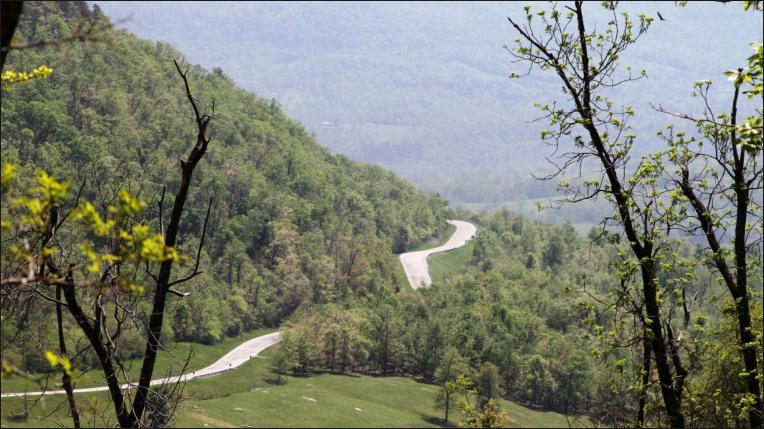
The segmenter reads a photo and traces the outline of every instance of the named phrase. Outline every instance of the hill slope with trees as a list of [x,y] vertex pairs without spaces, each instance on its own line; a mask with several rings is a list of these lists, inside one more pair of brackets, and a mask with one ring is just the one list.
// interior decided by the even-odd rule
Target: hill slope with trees
[[[240,89],[224,74],[184,63],[182,54],[165,43],[145,41],[123,30],[108,34],[108,43],[74,43],[10,52],[5,70],[27,70],[44,64],[54,71],[47,79],[16,85],[3,91],[2,162],[16,164],[20,184],[32,183],[35,170],[43,169],[58,180],[84,184],[81,197],[104,215],[122,187],[150,202],[146,211],[155,214],[164,188],[170,191],[178,186],[177,165],[195,139],[195,126],[172,60],[177,57],[187,68],[194,94],[209,109],[214,99],[215,120],[210,123],[212,139],[189,194],[184,228],[179,233],[179,251],[194,256],[209,199],[213,199],[201,261],[205,271],[191,280],[186,298],[171,303],[166,338],[209,343],[261,326],[276,326],[297,308],[310,303],[370,303],[394,295],[400,286],[395,254],[428,238],[445,226],[445,203],[435,195],[423,194],[389,171],[331,154],[274,103]],[[76,3],[28,2],[16,34],[17,42],[63,37],[73,32],[79,18],[94,19],[101,13]],[[41,302],[31,302],[26,311],[4,313],[3,338],[12,338],[16,320],[35,321],[2,351],[29,370],[46,369],[38,350],[46,348],[51,317]],[[129,358],[143,352],[128,334],[122,352]],[[181,262],[180,272],[192,269],[193,257]],[[84,256],[76,250],[65,256],[75,262]]]

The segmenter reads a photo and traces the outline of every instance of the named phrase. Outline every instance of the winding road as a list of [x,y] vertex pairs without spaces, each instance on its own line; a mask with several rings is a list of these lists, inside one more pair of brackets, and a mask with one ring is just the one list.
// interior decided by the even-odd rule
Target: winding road
[[[281,331],[257,337],[247,341],[234,348],[212,364],[202,369],[180,376],[151,380],[150,385],[173,383],[179,381],[187,381],[198,378],[202,378],[219,374],[235,368],[241,365],[257,355],[266,348],[281,341]],[[46,390],[48,391],[2,393],[1,397],[15,397],[46,395],[65,394],[65,390]],[[101,386],[97,387],[75,389],[73,393],[83,393],[109,390],[107,386]],[[136,388],[137,384],[124,384],[120,386],[123,389]]]
[[[234,369],[256,356],[265,349],[281,341],[281,332],[276,332],[251,339],[234,348],[212,364],[202,369],[184,375],[152,380],[149,385],[155,385],[185,381],[212,376]],[[444,245],[431,249],[400,254],[400,259],[407,276],[409,282],[414,289],[424,286],[428,286],[432,283],[427,262],[428,256],[461,247],[474,237],[477,231],[476,225],[467,221],[453,220],[447,222],[456,226],[456,231]],[[65,390],[45,390],[45,391],[1,393],[0,397],[16,397],[65,394]],[[75,389],[73,393],[83,393],[109,390],[107,386]],[[121,389],[137,388],[137,384],[122,384]]]
[[406,273],[409,282],[413,290],[423,286],[428,286],[432,284],[432,280],[430,274],[427,259],[430,255],[449,251],[465,245],[469,240],[473,239],[477,231],[477,226],[470,222],[458,220],[447,220],[448,223],[456,226],[456,231],[444,245],[435,248],[419,251],[404,253],[400,255],[400,260]]

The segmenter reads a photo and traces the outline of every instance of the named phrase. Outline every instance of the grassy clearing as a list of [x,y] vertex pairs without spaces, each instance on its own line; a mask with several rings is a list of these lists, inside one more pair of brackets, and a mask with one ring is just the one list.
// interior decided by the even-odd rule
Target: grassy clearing
[[506,412],[509,418],[508,427],[513,427],[517,428],[522,427],[548,428],[561,427],[593,427],[592,422],[586,417],[582,417],[572,416],[568,419],[562,414],[551,411],[541,411],[528,408],[510,401],[501,400],[501,404],[502,410]]
[[[234,371],[212,379],[194,381],[187,386],[188,400],[181,404],[174,425],[182,427],[226,426],[237,427],[244,425],[255,427],[441,427],[442,412],[433,408],[437,387],[404,377],[374,377],[354,375],[319,375],[312,377],[283,377],[285,384],[275,385],[276,378],[269,370],[268,357],[276,350],[268,349],[263,354],[264,358],[257,358]],[[511,416],[510,427],[568,427],[565,416],[551,412],[538,412],[502,399],[502,408]],[[448,426],[455,426],[461,415],[454,410]]]
[[223,422],[232,427],[247,425],[255,427],[376,427],[437,426],[429,420],[437,418],[438,414],[432,407],[431,397],[436,393],[434,387],[420,384],[412,380],[403,378],[375,378],[362,376],[321,375],[313,377],[282,377],[286,384],[274,385],[275,378],[267,369],[267,359],[257,359],[241,372],[246,374],[246,390],[223,397],[200,399],[199,394],[211,395],[210,391],[201,387],[188,390],[192,398],[181,405],[175,425],[185,427],[202,427],[211,418]]
[[[155,365],[154,378],[160,378],[170,375],[176,375],[180,373],[182,363],[188,355],[192,353],[187,372],[191,372],[205,367],[212,363],[237,345],[252,338],[275,331],[271,329],[258,329],[238,336],[226,339],[217,344],[210,345],[182,342],[175,343],[170,346],[170,351],[160,351]],[[2,393],[11,392],[36,391],[40,390],[40,385],[25,378],[14,376],[3,379],[1,387]],[[88,372],[81,377],[74,387],[79,388],[101,386],[106,385],[102,370],[98,368]],[[48,389],[57,390],[62,389],[55,384],[60,382],[60,372],[54,372],[42,377],[42,385]],[[143,359],[135,359],[126,362],[125,367],[132,380],[137,380]],[[123,377],[120,377],[120,383],[124,382]]]
[[[184,394],[185,399],[180,405],[171,426],[176,427],[241,427],[245,425],[256,427],[441,427],[442,412],[433,408],[437,387],[404,377],[374,377],[354,375],[319,375],[311,377],[283,376],[283,384],[275,385],[277,378],[270,370],[270,357],[275,350],[269,347],[258,357],[249,361],[237,369],[219,376],[186,383]],[[2,400],[2,425],[9,427],[58,427],[71,425],[64,396],[45,397],[32,406],[26,419],[20,418],[14,421],[8,417],[24,412],[23,400],[19,398],[6,398]],[[535,411],[502,399],[501,405],[510,417],[509,427],[568,427],[564,416],[557,413]],[[77,395],[84,427],[103,427],[115,423],[107,391],[93,394]],[[454,426],[462,417],[458,411],[452,411],[449,426]],[[584,425],[589,421],[579,421],[572,425]],[[104,420],[101,415],[110,417]]]
[[464,271],[467,265],[472,257],[475,241],[471,240],[464,246],[447,252],[431,255],[428,259],[428,263],[433,282],[442,282],[451,277]]

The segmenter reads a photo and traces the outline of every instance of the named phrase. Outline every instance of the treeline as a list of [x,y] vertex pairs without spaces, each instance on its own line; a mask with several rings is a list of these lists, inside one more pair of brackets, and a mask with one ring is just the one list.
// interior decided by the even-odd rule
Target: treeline
[[[541,407],[570,414],[587,415],[600,424],[617,425],[632,422],[637,410],[641,366],[632,358],[631,329],[613,308],[595,307],[592,303],[605,300],[619,280],[615,277],[622,243],[613,235],[594,229],[586,236],[581,236],[569,225],[557,226],[537,223],[503,209],[492,214],[472,215],[471,220],[481,225],[471,260],[461,275],[413,294],[393,296],[372,309],[326,305],[304,310],[285,330],[283,345],[275,362],[276,371],[297,373],[358,371],[373,374],[395,374],[419,377],[442,386],[462,373],[473,380],[480,396],[506,398],[534,407]],[[714,280],[714,268],[699,263],[687,292],[695,296],[691,330],[695,342],[693,376],[686,391],[699,426],[727,425],[736,406],[734,398],[746,391],[741,379],[727,376],[744,370],[740,359],[735,359],[734,304],[724,300],[724,288]],[[660,419],[660,392],[656,381],[646,394],[652,409]],[[677,251],[689,259],[699,253],[699,247],[684,242]],[[669,281],[671,274],[661,271],[661,282]],[[731,358],[724,361],[717,359],[720,353]],[[759,318],[755,328],[760,334],[762,326]]]
[[[105,219],[108,205],[115,202],[120,188],[147,201],[146,216],[153,230],[159,230],[159,203],[165,189],[170,196],[178,186],[177,163],[195,141],[196,126],[172,60],[177,57],[188,73],[193,93],[216,118],[210,124],[212,142],[200,165],[186,207],[178,248],[185,257],[176,271],[179,277],[192,270],[210,199],[211,209],[200,259],[203,272],[183,285],[185,298],[171,297],[162,333],[165,341],[177,340],[210,343],[262,326],[275,327],[302,305],[337,303],[350,306],[394,296],[402,284],[398,259],[393,253],[414,246],[446,227],[445,201],[435,194],[425,195],[389,171],[349,160],[320,146],[301,124],[285,116],[275,100],[266,100],[236,87],[220,70],[211,71],[183,62],[183,55],[167,44],[141,40],[125,31],[111,31],[106,42],[71,43],[10,52],[5,70],[28,71],[44,64],[54,71],[47,79],[18,84],[2,92],[2,162],[16,165],[21,189],[33,182],[36,169],[42,169],[60,181],[71,181],[70,205],[81,184],[80,201],[90,201]],[[30,296],[27,302],[3,310],[3,356],[30,371],[50,369],[39,351],[48,348],[56,333],[49,303]],[[80,2],[28,2],[16,34],[18,44],[36,40],[51,40],[71,34],[80,20],[104,19],[99,9]],[[126,358],[142,355],[142,327],[137,326],[120,338],[119,352]],[[77,264],[85,258],[80,250],[59,248],[58,257]],[[72,331],[70,339],[80,352],[86,343]],[[87,353],[78,354],[74,365],[96,359]],[[56,237],[82,236],[85,232],[72,229]],[[148,303],[138,303],[138,313],[151,311]],[[3,242],[4,259],[12,243]],[[6,214],[7,201],[3,201],[3,218]],[[62,215],[71,207],[60,207]]]

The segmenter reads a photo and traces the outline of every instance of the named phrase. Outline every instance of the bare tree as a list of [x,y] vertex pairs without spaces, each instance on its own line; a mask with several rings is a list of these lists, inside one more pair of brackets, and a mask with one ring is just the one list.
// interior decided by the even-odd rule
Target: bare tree
[[[149,328],[147,345],[139,380],[138,391],[132,407],[131,425],[135,425],[140,422],[148,397],[149,386],[155,364],[163,322],[167,293],[173,293],[182,297],[184,295],[175,291],[170,287],[188,280],[197,274],[200,254],[209,213],[208,209],[195,266],[193,272],[184,278],[172,281],[170,279],[173,261],[169,260],[162,262],[159,273],[155,280],[156,285],[153,308],[149,321]],[[180,187],[176,195],[168,226],[165,233],[165,245],[170,246],[175,246],[181,218],[194,169],[206,152],[210,140],[207,134],[207,128],[210,122],[214,117],[214,100],[211,114],[200,114],[196,99],[191,92],[187,77],[187,70],[182,72],[178,62],[174,61],[175,67],[183,79],[187,97],[193,109],[198,132],[196,143],[187,159],[180,162],[182,176]]]

